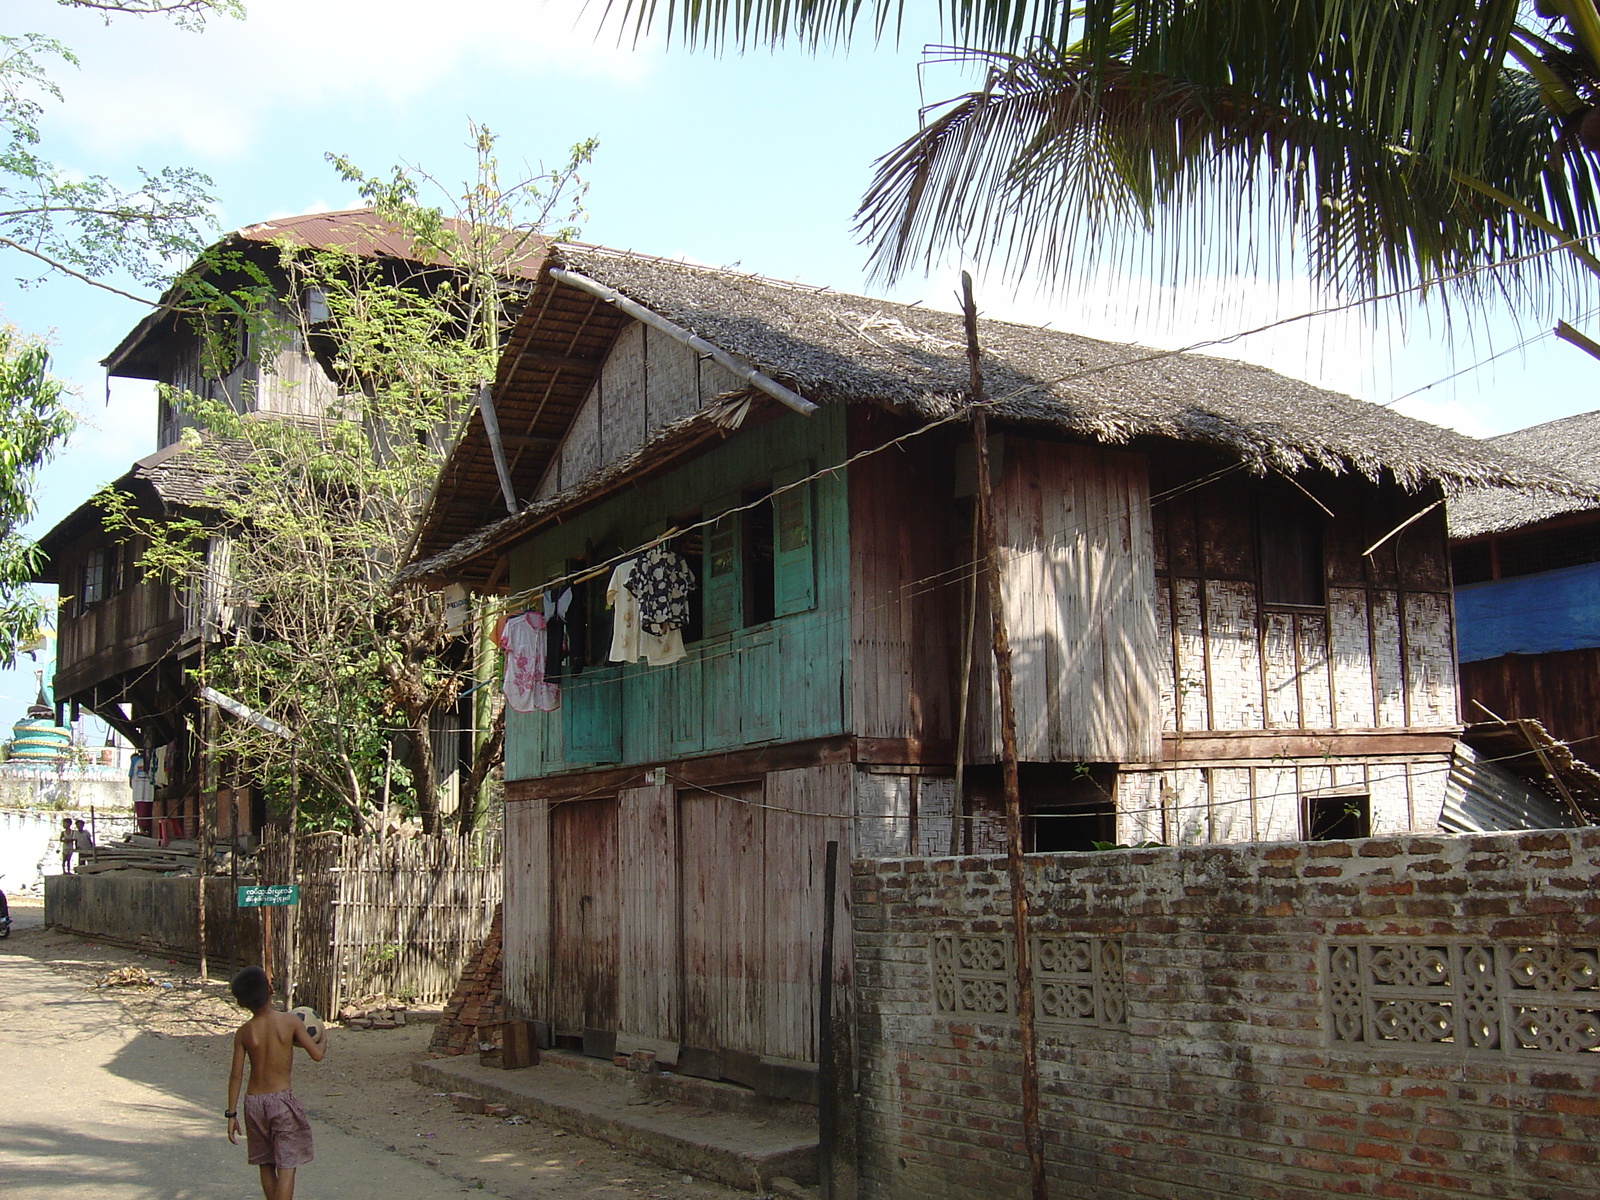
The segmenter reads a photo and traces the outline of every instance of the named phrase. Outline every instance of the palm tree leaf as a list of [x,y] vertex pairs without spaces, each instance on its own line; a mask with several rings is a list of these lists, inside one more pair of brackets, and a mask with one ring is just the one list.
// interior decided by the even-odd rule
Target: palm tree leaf
[[[1508,264],[1549,247],[1551,238],[1457,179],[1482,179],[1577,236],[1600,233],[1600,194],[1590,158],[1570,145],[1559,149],[1532,77],[1503,68],[1486,98],[1460,94],[1449,104],[1418,105],[1413,87],[1400,105],[1395,88],[1374,99],[1347,96],[1355,67],[1329,59],[1321,76],[1285,80],[1286,58],[1270,61],[1264,43],[1247,36],[1255,69],[1221,70],[1170,38],[1161,53],[1150,39],[1121,62],[1089,61],[1079,52],[1036,43],[1021,55],[942,50],[935,59],[974,62],[988,70],[983,88],[936,108],[924,129],[882,159],[857,218],[876,273],[889,278],[931,263],[950,246],[1019,271],[1035,266],[1050,274],[1130,253],[1130,235],[1154,233],[1171,246],[1188,246],[1188,257],[1169,263],[1174,273],[1241,269],[1278,235],[1299,236],[1314,272],[1332,286],[1369,296],[1448,281],[1460,299],[1508,289],[1524,300],[1570,278],[1569,264],[1546,255],[1489,276],[1473,271],[1485,263]],[[1470,91],[1483,85],[1436,61],[1433,67]],[[1192,68],[1184,75],[1149,71],[1150,58]],[[1434,126],[1446,118],[1476,127],[1451,131]],[[1269,93],[1264,75],[1289,85]]]

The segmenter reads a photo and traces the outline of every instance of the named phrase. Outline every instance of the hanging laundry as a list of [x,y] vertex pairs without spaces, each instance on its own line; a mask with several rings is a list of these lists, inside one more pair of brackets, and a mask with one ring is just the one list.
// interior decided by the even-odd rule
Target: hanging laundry
[[688,624],[690,617],[690,595],[696,585],[695,576],[684,557],[661,543],[645,552],[639,559],[625,586],[638,598],[640,627],[646,633],[663,636]]
[[558,679],[563,673],[564,665],[569,653],[569,631],[567,616],[573,597],[573,588],[567,587],[557,596],[546,593],[544,600],[547,628],[547,649],[545,675],[547,679]]
[[650,666],[670,665],[682,659],[686,654],[680,628],[674,627],[663,635],[646,632],[641,625],[640,601],[628,585],[635,572],[638,560],[629,560],[617,565],[608,584],[607,605],[614,610],[613,634],[609,657],[612,662],[631,662],[643,657]]
[[515,712],[552,711],[560,706],[560,688],[546,678],[545,669],[547,654],[547,624],[542,614],[529,611],[506,620],[497,639],[507,656],[502,690],[509,707]]

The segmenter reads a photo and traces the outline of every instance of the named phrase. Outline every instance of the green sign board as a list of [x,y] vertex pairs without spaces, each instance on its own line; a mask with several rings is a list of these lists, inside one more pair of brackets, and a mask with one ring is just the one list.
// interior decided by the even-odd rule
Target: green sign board
[[277,885],[239,885],[237,889],[237,907],[264,907],[297,905],[299,901],[299,884],[279,884]]

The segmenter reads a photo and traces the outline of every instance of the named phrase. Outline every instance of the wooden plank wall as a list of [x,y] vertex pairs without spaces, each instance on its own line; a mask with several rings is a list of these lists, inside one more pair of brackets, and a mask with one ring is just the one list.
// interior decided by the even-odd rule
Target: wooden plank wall
[[[184,614],[178,589],[163,581],[145,579],[136,564],[145,547],[142,540],[119,547],[119,556],[128,556],[121,589],[79,614],[74,605],[61,611],[56,684],[58,695],[69,696],[118,674],[149,665],[167,651],[182,631]],[[83,565],[93,551],[111,544],[111,538],[102,532],[87,535],[67,548],[61,556],[60,592],[63,597],[76,596],[81,586]]]
[[1186,845],[1213,842],[1300,840],[1304,835],[1301,825],[1301,802],[1308,796],[1367,795],[1370,800],[1371,831],[1374,836],[1437,831],[1450,773],[1450,755],[1391,756],[1375,759],[1264,760],[1212,764],[1169,764],[1163,771],[1129,771],[1118,775],[1118,840],[1131,844],[1147,841]]
[[586,1028],[614,1030],[618,1027],[618,961],[620,913],[617,800],[609,798],[563,802],[551,806],[549,826],[551,943],[550,950],[549,1020],[559,1033],[580,1033]]
[[763,788],[758,783],[720,786],[716,791],[686,790],[679,800],[682,858],[682,1042],[687,1045],[710,1050],[728,1049],[758,1054],[762,1051],[765,875]]
[[[315,416],[324,413],[338,398],[338,389],[306,346],[298,328],[291,327],[284,344],[259,368],[253,372],[253,409],[259,411]],[[274,301],[274,315],[287,322],[292,320],[286,306]]]
[[611,462],[639,448],[655,431],[700,409],[716,397],[745,386],[733,374],[658,331],[634,321],[623,327],[561,445],[536,489],[535,499],[544,499],[572,487]]
[[[825,849],[830,838],[841,843],[835,983],[848,985],[851,962],[844,886],[849,855],[852,766],[838,764],[769,773],[761,779],[704,789],[668,782],[624,789],[616,797],[548,805],[518,801],[507,807],[506,978],[507,1010],[524,1019],[549,1020],[558,1033],[578,1033],[585,1027],[615,1030],[621,1047],[654,1049],[665,1061],[675,1061],[681,1045],[800,1063],[816,1062],[817,974],[820,966]],[[542,838],[533,824],[542,819],[550,833]]]
[[765,998],[766,1055],[811,1063],[817,1062],[817,982],[820,970],[825,901],[823,889],[826,845],[830,839],[840,842],[835,921],[834,979],[836,990],[849,987],[853,959],[847,899],[850,853],[851,778],[855,771],[847,764],[776,772],[767,776],[764,839],[766,861],[765,914],[766,933]]
[[536,799],[507,802],[504,808],[504,837],[503,996],[507,1016],[525,1020],[539,1018],[548,1009],[550,867],[548,802]]
[[1505,719],[1530,718],[1538,720],[1554,736],[1570,743],[1573,755],[1600,769],[1600,649],[1591,648],[1538,654],[1512,654],[1460,665],[1462,705],[1466,721],[1485,720],[1485,714],[1472,703],[1475,699]]
[[[995,495],[1013,665],[1019,758],[1024,761],[1153,761],[1160,757],[1161,687],[1149,524],[1148,469],[1144,456],[1007,436],[1001,480]],[[998,753],[998,702],[992,686],[992,657],[975,653],[971,704],[973,761],[994,761]],[[989,621],[981,603],[978,619],[980,649]]]
[[668,783],[626,789],[619,794],[620,964],[624,964],[621,985],[619,1038],[631,1038],[627,1048],[654,1049],[667,1061],[673,1061],[674,1053],[662,1053],[677,1044],[680,1031],[678,815],[675,789]]
[[[785,742],[846,733],[849,665],[848,494],[843,478],[828,476],[811,482],[816,608],[690,643],[686,659],[662,668],[639,663],[588,671],[565,682],[562,708],[553,713],[507,713],[506,778],[512,780],[535,777],[587,761],[576,752],[569,764],[565,742],[586,699],[595,699],[594,679],[612,678],[619,691],[620,751],[604,755],[605,760],[648,764],[764,742]],[[845,457],[845,412],[827,407],[809,419],[788,413],[744,430],[677,469],[644,482],[514,548],[509,559],[512,589],[533,589],[589,553],[609,554],[636,544],[663,521],[705,511],[713,499],[739,487],[769,481],[778,470],[804,461],[822,466]]]
[[[1336,514],[1323,521],[1326,607],[1268,607],[1259,603],[1259,563],[1254,528],[1262,483],[1237,472],[1153,505],[1162,727],[1169,733],[1273,729],[1437,728],[1457,723],[1451,600],[1443,509],[1435,509],[1368,556],[1362,552],[1434,500],[1433,494],[1410,495],[1395,487],[1376,488],[1365,480],[1309,474],[1299,480]],[[1174,455],[1155,464],[1152,485],[1158,497],[1208,473],[1208,460]]]
[[[965,578],[954,559],[971,536],[954,528],[956,509],[950,469],[951,446],[915,442],[904,452],[886,452],[861,460],[849,469],[851,640],[851,729],[859,736],[953,742],[955,701],[951,685],[959,660],[959,623]],[[909,423],[877,409],[854,407],[848,415],[851,454],[879,445],[911,428]]]

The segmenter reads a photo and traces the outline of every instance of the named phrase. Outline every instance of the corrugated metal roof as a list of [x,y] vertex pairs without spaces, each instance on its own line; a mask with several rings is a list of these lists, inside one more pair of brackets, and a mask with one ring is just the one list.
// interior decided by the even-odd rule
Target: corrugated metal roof
[[[240,228],[229,237],[261,244],[286,242],[312,249],[341,251],[365,257],[387,257],[410,261],[420,260],[410,234],[369,208],[361,208],[277,218]],[[526,257],[514,273],[530,279],[536,276],[543,259],[546,245],[542,239],[531,237],[526,248]],[[444,227],[458,236],[465,237],[471,228],[465,223],[446,217]]]
[[[341,251],[363,257],[420,263],[428,261],[419,256],[410,236],[370,207],[276,218],[240,228],[224,237],[210,249],[239,248],[241,244],[263,247],[285,242],[310,249]],[[140,357],[148,357],[148,344],[171,332],[175,306],[181,298],[176,286],[165,293],[159,305],[131,330],[102,362],[111,374],[154,379],[154,368]],[[507,238],[526,242],[516,249],[523,255],[509,275],[528,280],[536,278],[548,249],[548,242],[534,235],[507,233]],[[470,228],[464,223],[447,217],[443,222],[447,229],[464,236]],[[437,263],[441,268],[452,265],[447,257]]]

